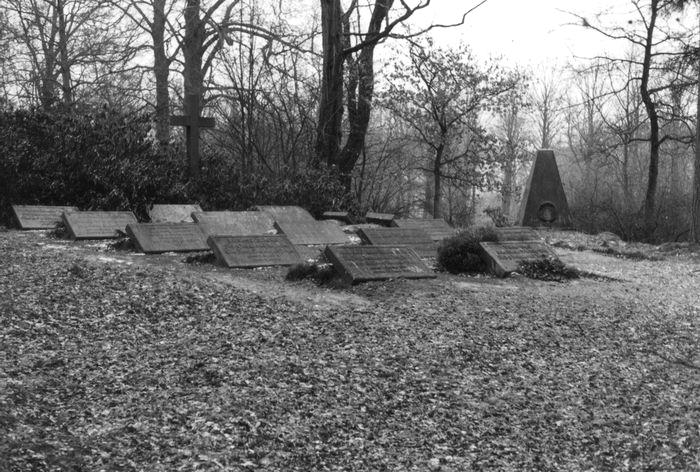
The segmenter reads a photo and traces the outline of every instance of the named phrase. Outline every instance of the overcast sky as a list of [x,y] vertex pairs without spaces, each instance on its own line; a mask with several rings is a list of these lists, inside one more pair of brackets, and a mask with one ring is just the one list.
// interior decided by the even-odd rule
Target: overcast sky
[[[488,0],[468,16],[466,24],[457,28],[436,32],[435,36],[442,44],[461,39],[466,42],[480,55],[503,56],[506,61],[523,64],[562,63],[576,56],[589,57],[610,49],[619,50],[623,47],[604,40],[601,35],[573,24],[578,20],[566,12],[573,12],[592,19],[597,13],[606,12],[616,13],[620,17],[632,17],[630,0]],[[437,0],[432,11],[434,22],[447,22],[454,21],[459,9],[476,4],[476,0]]]

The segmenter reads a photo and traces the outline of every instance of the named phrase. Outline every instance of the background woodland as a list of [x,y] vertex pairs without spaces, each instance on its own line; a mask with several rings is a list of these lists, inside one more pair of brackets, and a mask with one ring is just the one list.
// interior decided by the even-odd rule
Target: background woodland
[[[700,160],[697,156],[700,18],[697,1],[630,0],[631,15],[623,21],[571,16],[574,23],[625,43],[626,55],[579,59],[546,68],[516,67],[506,59],[477,57],[466,44],[446,45],[433,40],[431,27],[420,21],[436,5],[429,0],[398,2],[391,0],[323,0],[303,2],[221,0],[8,0],[0,15],[0,218],[9,223],[10,203],[76,204],[84,208],[131,209],[143,214],[148,203],[197,201],[207,208],[245,209],[256,203],[299,203],[317,214],[325,210],[382,211],[405,215],[443,217],[455,225],[467,225],[501,215],[514,222],[530,162],[537,148],[554,148],[577,229],[588,231],[612,230],[626,239],[657,241],[700,239]],[[185,95],[199,94],[204,115],[216,117],[217,128],[202,132],[202,162],[187,162],[181,129],[169,126],[169,115],[181,112]],[[471,3],[455,15],[455,27],[467,28]]]

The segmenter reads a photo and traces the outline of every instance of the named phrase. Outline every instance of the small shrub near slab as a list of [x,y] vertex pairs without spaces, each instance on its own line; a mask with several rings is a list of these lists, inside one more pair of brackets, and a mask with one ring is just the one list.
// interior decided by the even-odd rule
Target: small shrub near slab
[[519,264],[518,272],[523,275],[529,278],[547,281],[554,281],[561,282],[572,279],[577,279],[581,277],[581,273],[575,268],[565,265],[561,260],[553,258],[544,258],[533,261],[524,261]]
[[462,231],[455,236],[443,240],[438,250],[438,263],[440,267],[451,273],[481,273],[487,271],[487,265],[482,256],[482,251],[479,244],[481,242],[492,242],[497,240],[497,236],[495,230],[490,227],[474,227]]
[[291,266],[288,271],[285,278],[289,281],[298,281],[306,279],[311,279],[320,285],[328,284],[333,281],[336,275],[335,271],[332,265],[328,264],[302,263]]

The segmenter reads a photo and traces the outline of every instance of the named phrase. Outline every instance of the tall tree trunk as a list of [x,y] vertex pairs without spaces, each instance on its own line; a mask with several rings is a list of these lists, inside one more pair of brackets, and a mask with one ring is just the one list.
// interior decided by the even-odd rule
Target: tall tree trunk
[[512,149],[509,149],[509,155],[505,158],[507,159],[504,166],[504,174],[503,187],[501,192],[502,198],[502,213],[510,222],[513,202],[515,169],[515,162],[516,158],[515,153]]
[[654,30],[657,17],[659,0],[651,0],[651,13],[648,25],[642,65],[642,75],[640,87],[640,92],[650,123],[650,131],[649,135],[650,145],[649,166],[647,188],[644,203],[644,226],[647,237],[652,238],[655,227],[655,203],[658,175],[660,142],[659,133],[659,119],[655,104],[649,92],[649,83]]
[[155,110],[156,132],[156,139],[159,146],[164,147],[169,143],[170,137],[170,127],[169,118],[170,110],[168,86],[169,76],[169,61],[166,55],[165,44],[165,27],[166,23],[165,10],[165,0],[153,0],[154,15],[151,33],[154,50],[154,67],[156,102]]
[[323,60],[316,144],[316,156],[317,162],[327,162],[332,164],[336,162],[340,147],[343,110],[343,64],[345,59],[343,53],[342,9],[340,0],[321,0],[321,11]]
[[[190,95],[196,95],[199,100],[195,105],[185,110],[186,114],[195,119],[199,116],[203,87],[203,73],[202,66],[204,31],[204,26],[200,19],[200,0],[188,0],[184,11],[185,27],[185,35],[183,48],[184,60],[184,93],[186,98]],[[199,153],[194,151],[191,155],[189,166],[190,179],[199,180],[201,169]],[[199,126],[188,127],[189,139],[194,146],[199,146]]]
[[433,179],[434,183],[433,188],[433,206],[432,210],[433,218],[440,218],[441,214],[441,174],[442,160],[444,149],[444,144],[440,144],[436,150],[433,169]]
[[71,104],[73,100],[72,91],[70,67],[68,51],[68,38],[63,0],[57,0],[55,7],[57,11],[58,21],[58,42],[60,62],[61,86],[63,102],[67,105]]
[[[698,77],[698,90],[696,114],[696,128],[695,151],[694,168],[693,191],[693,197],[691,215],[691,242],[700,243],[700,70]],[[698,63],[700,63],[700,45],[697,52],[698,58]]]

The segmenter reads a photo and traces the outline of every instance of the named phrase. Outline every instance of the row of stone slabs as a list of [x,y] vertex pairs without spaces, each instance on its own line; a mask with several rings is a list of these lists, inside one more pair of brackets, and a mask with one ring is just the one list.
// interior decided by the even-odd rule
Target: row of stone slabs
[[[347,236],[333,223],[317,221],[301,207],[261,206],[250,212],[200,212],[197,205],[160,205],[171,212],[161,218],[183,217],[188,209],[196,223],[137,223],[132,212],[79,212],[73,207],[44,207],[12,206],[19,222],[26,224],[28,219],[50,227],[56,211],[60,210],[69,233],[74,239],[108,238],[116,235],[116,229],[125,228],[128,235],[144,253],[201,251],[212,249],[220,262],[228,267],[257,267],[269,265],[290,265],[302,261],[303,245],[329,245],[325,250],[325,257],[337,266],[342,275],[354,282],[399,277],[413,278],[435,276],[419,258],[435,256],[437,241],[455,232],[444,220],[394,220],[395,228],[361,228],[359,234],[363,241],[372,246],[331,246],[335,244],[343,245],[348,242]],[[528,228],[497,228],[498,243],[481,243],[492,271],[501,277],[517,269],[521,261],[556,256],[552,249],[538,239],[537,233]],[[254,233],[245,235],[218,235],[245,231]],[[285,233],[280,235],[266,234],[276,230]]]

